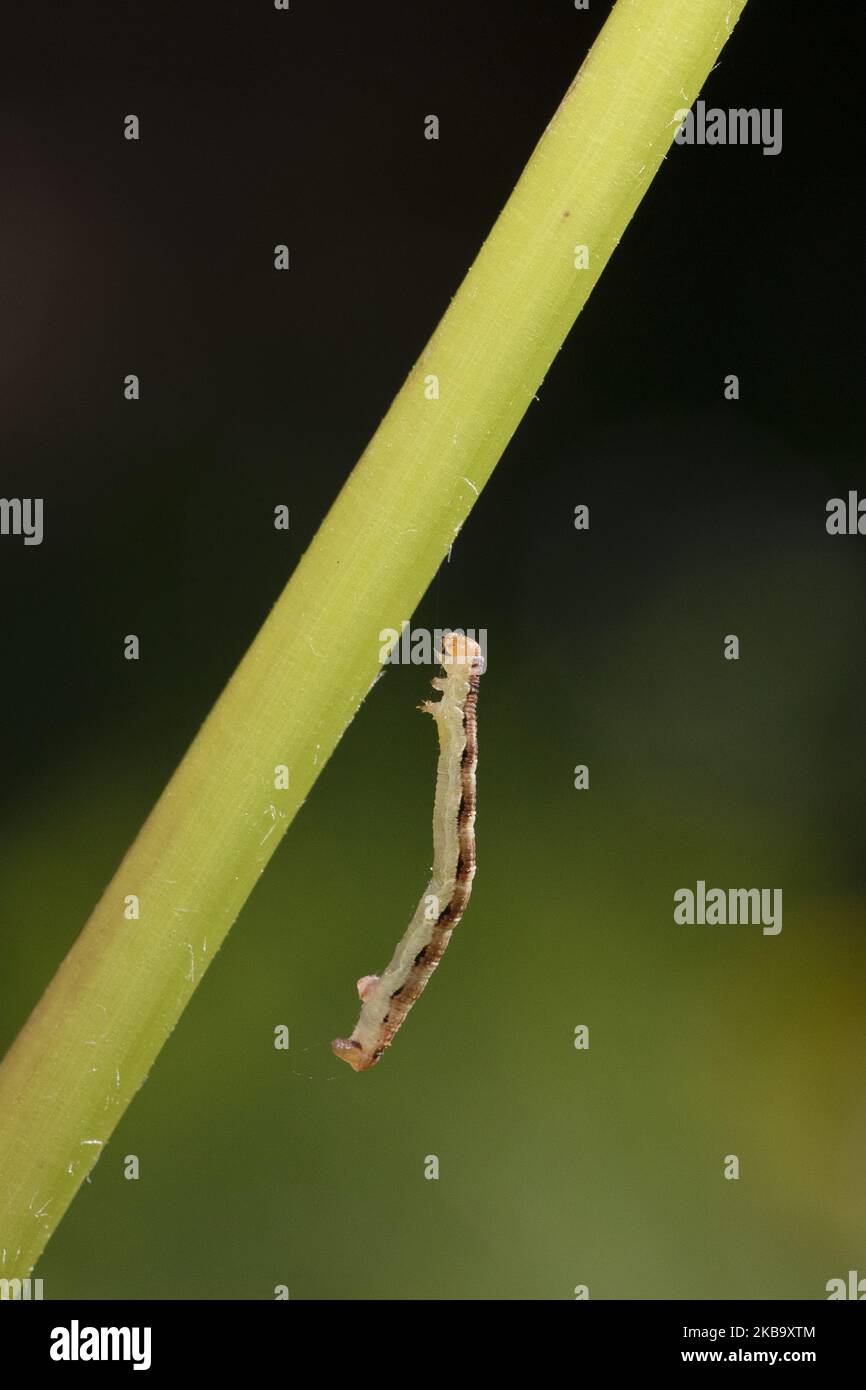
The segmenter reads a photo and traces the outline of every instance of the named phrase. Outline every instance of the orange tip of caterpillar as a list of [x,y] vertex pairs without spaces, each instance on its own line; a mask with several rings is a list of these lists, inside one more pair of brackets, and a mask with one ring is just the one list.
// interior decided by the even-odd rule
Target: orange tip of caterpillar
[[340,1059],[345,1061],[357,1072],[370,1069],[379,1058],[375,1055],[371,1056],[361,1048],[361,1044],[353,1039],[334,1039],[331,1045],[333,1053]]
[[356,988],[361,1001],[365,1001],[375,988],[379,981],[380,976],[374,975],[367,975],[358,979]]
[[480,644],[472,638],[459,632],[451,632],[444,635],[442,639],[442,665],[466,665],[477,667],[483,664],[483,654]]

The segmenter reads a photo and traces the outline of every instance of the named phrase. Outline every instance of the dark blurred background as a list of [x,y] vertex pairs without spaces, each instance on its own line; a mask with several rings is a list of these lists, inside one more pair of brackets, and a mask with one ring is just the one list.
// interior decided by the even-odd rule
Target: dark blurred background
[[[298,1299],[566,1299],[586,1283],[593,1298],[822,1298],[827,1280],[865,1267],[863,1035],[865,537],[827,537],[826,499],[866,485],[862,462],[861,239],[850,208],[860,173],[859,6],[750,3],[703,94],[712,105],[784,108],[783,149],[674,147],[414,622],[487,628],[490,664],[482,687],[478,880],[472,905],[432,986],[379,1068],[359,1078],[333,1059],[327,1043],[356,1019],[355,978],[385,964],[427,878],[435,750],[429,726],[415,712],[430,672],[395,668],[372,691],[39,1267],[47,1297],[270,1298],[281,1283]],[[610,7],[577,13],[569,0],[293,3],[42,4],[7,17],[0,70],[3,164],[0,495],[45,498],[45,543],[0,538],[3,629],[0,735],[0,1049],[15,1035],[284,583],[462,278]],[[674,926],[673,891],[701,877],[713,886],[783,887],[785,928]],[[276,242],[290,244],[292,271],[273,272]],[[142,660],[123,661],[122,638],[141,635]],[[740,635],[740,662],[721,659],[725,634]],[[126,113],[141,116],[140,142],[121,138]],[[574,532],[575,504],[591,506],[590,532]],[[123,378],[141,376],[141,401],[123,401]],[[590,765],[590,791],[573,790],[574,764]],[[723,376],[739,374],[741,400],[723,400]],[[292,508],[288,534],[271,526],[278,502]],[[291,1027],[291,1051],[273,1051],[277,1023]],[[123,1179],[125,1154],[140,1156],[141,1180]],[[422,138],[427,113],[441,119],[439,142]],[[573,1049],[576,1025],[590,1026],[590,1051]],[[426,1154],[440,1158],[440,1180],[423,1179]],[[740,1156],[740,1181],[721,1176],[730,1153]]]

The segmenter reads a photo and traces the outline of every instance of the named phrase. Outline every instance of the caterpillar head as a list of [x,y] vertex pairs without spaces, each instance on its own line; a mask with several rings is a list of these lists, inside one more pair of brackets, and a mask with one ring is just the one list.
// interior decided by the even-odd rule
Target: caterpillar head
[[469,636],[459,632],[450,632],[443,635],[442,642],[441,664],[447,669],[455,667],[464,667],[473,673],[483,671],[484,661],[483,653],[479,643]]

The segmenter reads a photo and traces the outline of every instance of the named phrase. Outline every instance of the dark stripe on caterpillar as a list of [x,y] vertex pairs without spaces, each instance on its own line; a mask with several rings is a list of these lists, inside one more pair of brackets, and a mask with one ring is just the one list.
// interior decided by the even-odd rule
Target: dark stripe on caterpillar
[[439,701],[428,701],[421,707],[435,717],[439,733],[440,748],[434,809],[434,860],[432,877],[409,926],[382,976],[362,976],[357,986],[362,1005],[359,1020],[350,1039],[335,1039],[331,1049],[357,1071],[369,1070],[379,1060],[429,980],[468,904],[476,868],[475,839],[477,739],[477,698],[483,663],[479,644],[461,634],[451,633],[444,638],[442,663],[446,676],[433,678],[433,687],[442,693]]

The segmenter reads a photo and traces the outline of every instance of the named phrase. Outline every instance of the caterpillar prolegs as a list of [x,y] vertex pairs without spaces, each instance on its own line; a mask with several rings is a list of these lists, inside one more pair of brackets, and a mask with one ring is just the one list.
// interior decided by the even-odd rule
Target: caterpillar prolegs
[[475,838],[477,739],[477,697],[484,659],[478,642],[460,633],[447,633],[442,640],[441,665],[446,674],[431,681],[442,698],[427,701],[418,708],[434,716],[440,741],[433,819],[434,859],[431,878],[411,921],[382,976],[363,976],[356,985],[362,1004],[359,1020],[350,1038],[333,1040],[332,1050],[357,1072],[372,1068],[389,1045],[438,964],[469,901],[476,865]]

